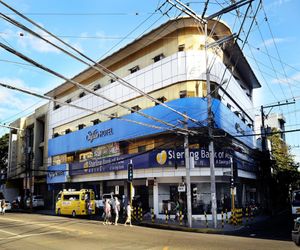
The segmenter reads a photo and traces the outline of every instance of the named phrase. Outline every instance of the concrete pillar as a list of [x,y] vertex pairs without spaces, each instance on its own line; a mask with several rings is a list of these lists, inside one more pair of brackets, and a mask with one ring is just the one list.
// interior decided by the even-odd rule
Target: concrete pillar
[[100,199],[102,199],[103,191],[103,181],[100,181],[99,189]]
[[154,214],[157,216],[159,213],[159,209],[158,194],[158,184],[156,180],[154,181],[153,190],[153,198]]

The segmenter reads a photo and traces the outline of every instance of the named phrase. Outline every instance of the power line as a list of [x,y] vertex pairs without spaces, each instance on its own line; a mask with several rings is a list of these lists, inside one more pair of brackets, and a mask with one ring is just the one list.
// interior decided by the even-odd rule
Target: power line
[[[123,85],[130,88],[149,99],[154,102],[180,115],[185,118],[186,117],[194,123],[199,124],[199,121],[196,120],[170,107],[164,103],[154,98],[128,82],[122,78],[117,75],[113,72],[94,60],[85,55],[77,49],[57,37],[53,34],[30,19],[26,17],[11,7],[1,1],[0,3],[4,5],[8,8],[12,10],[23,18],[42,30],[76,52],[80,55],[94,64],[94,65],[88,63],[71,53],[56,45],[50,41],[42,37],[38,34],[25,26],[3,14],[0,14],[2,18],[11,23],[29,32],[33,35],[37,37],[50,44],[56,48],[62,51],[73,58],[81,62],[106,75],[119,82]],[[174,128],[174,125],[166,123],[154,117],[150,118],[151,117],[139,111],[136,111],[131,108],[126,107],[122,104],[101,95],[89,90],[73,80],[68,79],[57,73],[55,75],[61,78],[74,84],[78,87],[80,87],[85,90],[106,100],[131,111],[133,111],[147,118],[153,119],[164,124]],[[55,74],[53,70],[52,73],[50,74]],[[47,71],[49,72],[49,68]]]

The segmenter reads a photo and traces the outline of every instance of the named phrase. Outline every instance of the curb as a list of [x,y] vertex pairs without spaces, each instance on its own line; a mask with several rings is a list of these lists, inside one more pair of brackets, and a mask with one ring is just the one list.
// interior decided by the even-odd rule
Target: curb
[[171,225],[159,224],[155,224],[142,222],[142,223],[136,225],[138,226],[142,226],[152,228],[162,229],[167,230],[181,231],[186,232],[202,233],[215,234],[220,234],[224,233],[224,231],[220,229],[206,228],[190,228],[182,226]]

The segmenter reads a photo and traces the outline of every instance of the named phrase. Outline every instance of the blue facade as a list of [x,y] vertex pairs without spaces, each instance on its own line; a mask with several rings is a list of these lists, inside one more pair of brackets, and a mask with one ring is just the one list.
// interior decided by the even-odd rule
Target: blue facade
[[[157,129],[148,127],[119,119],[114,119],[61,136],[48,140],[48,157],[78,151],[114,142],[136,138],[143,136],[148,136],[167,131],[167,126],[144,117],[136,113],[121,117],[131,120],[162,127],[162,129]],[[214,116],[215,126],[220,129],[231,135],[253,134],[253,131],[222,103],[218,99],[213,99],[212,109]],[[167,103],[167,105],[183,113],[186,112],[187,115],[199,121],[199,125],[189,121],[188,128],[198,128],[203,126],[207,126],[207,100],[204,98],[193,97],[173,100]],[[166,108],[160,105],[158,105],[141,111],[144,113],[180,127],[183,126],[177,122],[184,119],[181,116]],[[236,138],[249,147],[254,148],[252,137],[245,137]]]
[[47,184],[62,183],[68,182],[67,181],[69,177],[69,165],[67,164],[59,164],[61,165],[50,166],[48,167],[47,172]]

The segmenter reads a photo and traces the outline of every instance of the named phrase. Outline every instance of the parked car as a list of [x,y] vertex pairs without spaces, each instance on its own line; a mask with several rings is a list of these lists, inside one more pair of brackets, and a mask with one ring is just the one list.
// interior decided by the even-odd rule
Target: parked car
[[300,217],[296,218],[298,219],[295,219],[294,229],[292,231],[292,239],[295,243],[295,244],[299,246],[300,244]]
[[[39,195],[33,195],[32,198],[32,207],[35,208],[40,208],[44,207],[44,200],[43,196]],[[29,196],[26,200],[26,207],[29,208],[30,206],[30,198]]]

